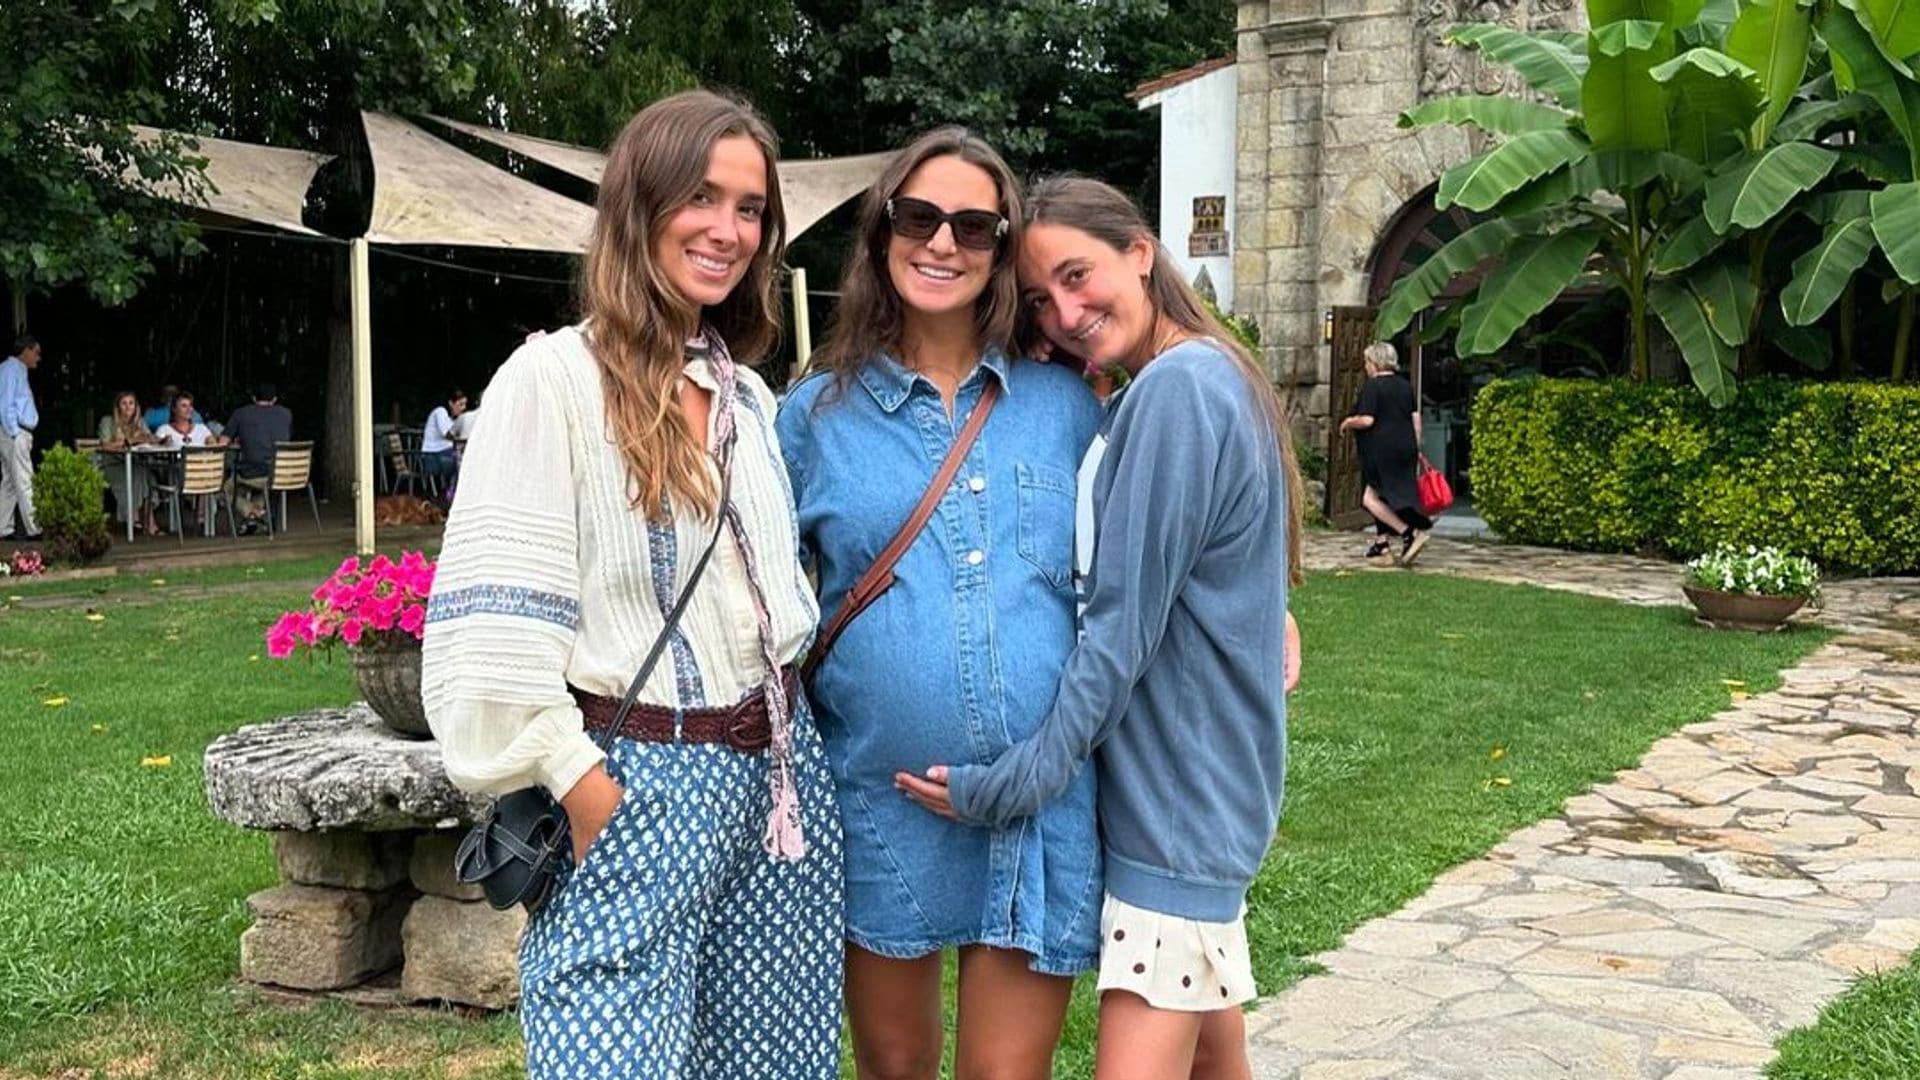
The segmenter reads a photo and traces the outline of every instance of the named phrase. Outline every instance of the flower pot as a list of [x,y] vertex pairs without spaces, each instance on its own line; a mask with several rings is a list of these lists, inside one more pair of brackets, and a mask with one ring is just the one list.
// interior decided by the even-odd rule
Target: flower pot
[[350,649],[360,692],[371,708],[390,729],[410,737],[431,739],[432,733],[427,722],[421,697],[421,648],[416,640],[404,644]]
[[1806,595],[1776,596],[1722,592],[1691,585],[1683,585],[1683,590],[1696,609],[1699,621],[1716,628],[1766,632],[1780,629],[1809,599]]

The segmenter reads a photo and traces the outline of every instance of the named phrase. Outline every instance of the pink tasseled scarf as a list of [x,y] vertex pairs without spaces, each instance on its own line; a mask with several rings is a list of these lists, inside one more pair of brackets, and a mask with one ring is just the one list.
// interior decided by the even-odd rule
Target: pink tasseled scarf
[[[771,727],[769,754],[772,807],[762,844],[770,856],[780,860],[800,860],[806,852],[794,766],[792,706],[775,652],[769,608],[760,579],[759,565],[736,503],[731,500],[720,511],[745,563],[763,661],[768,673],[762,685]],[[703,331],[718,389],[712,404],[716,443],[721,449],[720,468],[730,468],[735,433],[736,367],[721,336],[710,328]]]

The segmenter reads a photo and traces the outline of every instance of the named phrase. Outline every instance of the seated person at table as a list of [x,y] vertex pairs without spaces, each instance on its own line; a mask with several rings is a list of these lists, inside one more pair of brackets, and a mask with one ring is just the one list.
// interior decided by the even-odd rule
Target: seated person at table
[[236,483],[232,494],[235,508],[243,517],[242,531],[250,533],[257,530],[265,512],[264,502],[271,478],[276,443],[291,440],[292,418],[290,410],[277,403],[277,387],[264,381],[253,390],[252,403],[236,409],[227,422],[226,435],[239,449],[234,471]]
[[[116,396],[113,411],[101,419],[97,432],[101,450],[124,451],[155,442],[155,438],[146,425],[135,393],[123,390]],[[149,480],[148,470],[143,466],[129,469],[124,462],[112,461],[101,466],[115,500],[115,521],[124,523],[133,507],[140,507],[140,527],[149,534],[158,532],[151,506],[148,502]]]
[[[171,404],[180,393],[178,386],[169,384],[162,387],[156,405],[146,410],[144,417],[144,424],[150,431],[155,430],[171,421]],[[196,408],[190,416],[193,423],[204,423],[203,418]]]
[[227,440],[214,435],[201,419],[194,407],[194,398],[190,393],[180,392],[172,399],[170,420],[152,430],[155,440],[167,449],[178,449],[182,447],[225,446]]
[[456,448],[451,436],[458,420],[466,411],[468,398],[464,391],[456,388],[449,391],[445,405],[433,409],[424,426],[421,445],[422,470],[430,477],[448,479],[456,476],[458,465]]

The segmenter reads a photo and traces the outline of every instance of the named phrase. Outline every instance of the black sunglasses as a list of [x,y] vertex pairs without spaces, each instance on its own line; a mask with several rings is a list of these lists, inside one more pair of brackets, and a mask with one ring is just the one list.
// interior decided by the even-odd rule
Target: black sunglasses
[[943,224],[950,224],[955,243],[977,250],[993,250],[1009,228],[1008,219],[991,211],[972,209],[947,213],[931,202],[911,197],[896,197],[887,200],[885,207],[893,233],[912,240],[926,240],[931,238]]

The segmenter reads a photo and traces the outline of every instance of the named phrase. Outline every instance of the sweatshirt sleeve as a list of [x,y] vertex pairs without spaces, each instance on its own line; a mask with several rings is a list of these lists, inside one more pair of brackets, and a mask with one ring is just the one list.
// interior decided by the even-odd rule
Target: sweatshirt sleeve
[[988,765],[956,766],[949,773],[951,801],[962,819],[997,827],[1032,813],[1067,789],[1078,768],[1112,732],[1124,713],[1130,694],[1164,635],[1172,608],[1204,545],[1214,510],[1217,468],[1230,412],[1211,399],[1218,394],[1191,366],[1169,366],[1159,371],[1149,368],[1130,391],[1115,418],[1106,453],[1113,471],[1109,494],[1098,520],[1091,590],[1083,618],[1083,635],[1066,663],[1056,701],[1040,728]]
[[559,798],[604,756],[584,730],[582,717],[567,688],[566,673],[580,618],[580,578],[575,488],[563,391],[550,343],[535,342],[521,348],[499,371],[486,393],[487,408],[469,443],[435,578],[423,647],[423,700],[449,776],[456,786],[475,792],[502,793],[538,784]]

